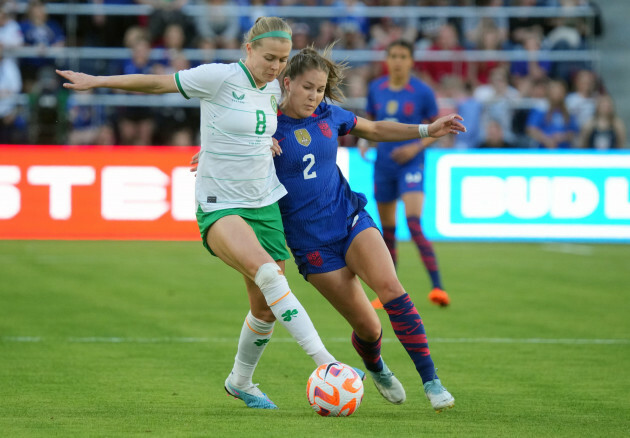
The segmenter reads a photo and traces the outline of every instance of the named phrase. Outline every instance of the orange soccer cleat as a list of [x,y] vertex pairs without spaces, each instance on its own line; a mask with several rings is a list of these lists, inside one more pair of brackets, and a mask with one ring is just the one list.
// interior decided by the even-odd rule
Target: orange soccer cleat
[[447,293],[443,290],[438,288],[434,288],[428,295],[428,299],[434,304],[444,307],[448,306],[450,303],[450,299]]

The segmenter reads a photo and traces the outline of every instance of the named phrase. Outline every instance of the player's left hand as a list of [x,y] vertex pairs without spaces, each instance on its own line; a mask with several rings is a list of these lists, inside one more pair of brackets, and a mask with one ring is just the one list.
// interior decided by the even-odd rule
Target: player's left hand
[[459,121],[463,121],[463,119],[460,115],[456,114],[451,114],[439,118],[429,125],[428,129],[430,137],[438,138],[450,133],[453,134],[459,134],[459,132],[466,132],[466,127]]
[[197,152],[192,158],[190,162],[191,167],[190,168],[190,172],[196,172],[198,167],[199,158],[200,152]]
[[390,157],[397,163],[401,165],[406,163],[413,159],[422,149],[422,145],[418,143],[411,143],[413,144],[404,145],[396,148],[391,152]]

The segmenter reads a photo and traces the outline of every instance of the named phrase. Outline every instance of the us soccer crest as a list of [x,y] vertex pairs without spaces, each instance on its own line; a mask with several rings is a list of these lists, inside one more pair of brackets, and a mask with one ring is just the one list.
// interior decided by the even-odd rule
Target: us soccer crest
[[322,121],[318,123],[318,126],[322,133],[322,134],[328,138],[331,138],[332,136],[332,132],[327,122],[323,121]]
[[306,129],[299,129],[295,131],[294,130],[294,134],[296,139],[302,146],[307,147],[310,145],[311,141],[311,137],[309,133]]
[[270,103],[272,108],[274,112],[277,112],[278,108],[277,101],[274,95],[272,95],[270,99]]
[[386,113],[389,115],[393,115],[397,113],[398,109],[398,102],[394,100],[391,100],[387,102],[386,109]]

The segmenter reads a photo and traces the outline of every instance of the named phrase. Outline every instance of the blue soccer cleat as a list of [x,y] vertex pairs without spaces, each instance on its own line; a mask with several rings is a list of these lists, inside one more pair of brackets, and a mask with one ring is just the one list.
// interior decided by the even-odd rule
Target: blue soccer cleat
[[374,372],[368,370],[377,389],[382,396],[388,401],[394,404],[402,404],[406,399],[406,394],[404,388],[401,383],[390,370],[384,362],[383,364],[383,369],[379,372]]
[[258,409],[278,409],[278,407],[269,399],[265,393],[261,392],[258,388],[258,384],[251,384],[244,388],[239,388],[231,384],[230,381],[231,373],[225,381],[225,389],[228,395],[235,397],[233,398],[241,399],[248,407]]
[[439,379],[434,379],[423,384],[426,398],[431,402],[433,409],[437,412],[441,412],[454,406],[454,398],[441,383]]

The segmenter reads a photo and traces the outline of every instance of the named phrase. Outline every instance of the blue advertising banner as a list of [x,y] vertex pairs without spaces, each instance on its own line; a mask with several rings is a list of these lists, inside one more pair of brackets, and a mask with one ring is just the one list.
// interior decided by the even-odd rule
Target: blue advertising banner
[[425,189],[427,193],[422,221],[427,238],[439,240],[486,240],[630,242],[630,153],[607,153],[572,151],[561,152],[520,150],[507,152],[483,151],[462,152],[438,150],[428,150],[425,171]]

